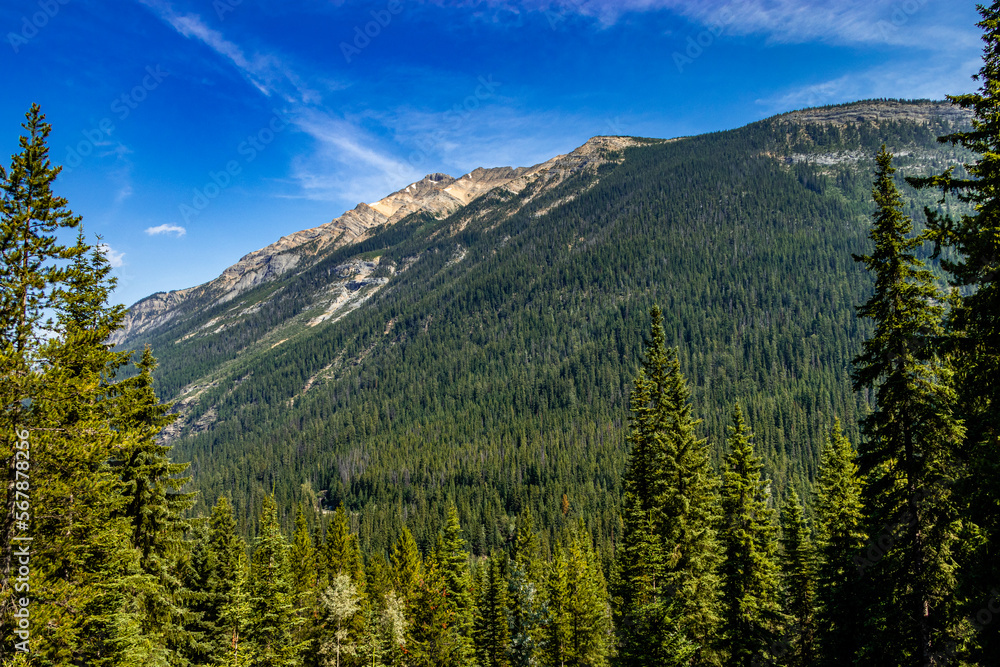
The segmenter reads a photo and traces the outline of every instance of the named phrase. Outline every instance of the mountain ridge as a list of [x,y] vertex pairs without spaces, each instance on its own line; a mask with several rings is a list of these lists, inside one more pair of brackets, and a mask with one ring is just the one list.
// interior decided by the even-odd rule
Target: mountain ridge
[[[220,304],[221,290],[177,298],[171,321],[130,338],[129,345],[151,344],[160,363],[155,376],[158,395],[173,402],[178,418],[165,436],[178,460],[191,461],[194,484],[209,506],[220,492],[229,495],[242,519],[253,523],[252,509],[272,490],[283,508],[302,502],[357,511],[361,540],[382,549],[381,536],[399,526],[399,507],[415,516],[418,541],[433,540],[434,509],[453,501],[484,548],[502,541],[505,522],[527,503],[548,527],[558,526],[562,494],[606,538],[615,532],[617,491],[625,461],[622,423],[651,304],[662,306],[668,345],[676,346],[717,464],[731,407],[738,399],[753,426],[778,497],[790,486],[806,494],[823,439],[835,415],[851,426],[866,409],[865,397],[853,394],[848,368],[867,332],[853,310],[871,291],[867,278],[850,257],[867,249],[874,156],[882,142],[896,153],[900,175],[926,175],[969,160],[958,148],[935,140],[956,125],[930,113],[926,122],[908,110],[909,119],[880,112],[879,118],[841,124],[769,118],[741,128],[669,141],[642,141],[605,162],[601,141],[521,182],[524,172],[481,172],[457,186],[446,176],[422,184],[441,206],[491,175],[511,185],[491,188],[442,218],[421,210],[370,230],[362,240],[334,249],[329,245]],[[910,189],[900,180],[915,221],[935,197]],[[390,204],[401,210],[406,193]]]
[[264,247],[246,254],[214,279],[197,286],[149,295],[129,307],[123,326],[111,336],[110,343],[119,345],[171,322],[178,314],[178,310],[194,296],[208,296],[217,304],[229,302],[248,290],[281,276],[322,253],[362,241],[375,229],[394,224],[414,213],[427,213],[439,219],[465,207],[474,200],[500,187],[516,194],[537,181],[545,180],[543,190],[558,185],[569,174],[582,169],[594,169],[614,159],[625,148],[656,140],[603,136],[594,136],[578,148],[530,167],[480,167],[458,178],[441,173],[433,173],[370,204],[363,202],[328,223],[291,233]]

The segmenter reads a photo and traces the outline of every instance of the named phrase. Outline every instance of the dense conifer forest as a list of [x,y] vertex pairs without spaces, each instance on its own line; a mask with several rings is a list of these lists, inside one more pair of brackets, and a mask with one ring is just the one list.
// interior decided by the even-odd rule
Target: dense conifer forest
[[[0,657],[4,665],[467,666],[736,665],[1000,665],[1000,284],[1000,97],[1000,2],[981,9],[985,47],[978,91],[951,100],[972,113],[971,124],[893,120],[806,124],[781,116],[728,132],[640,145],[594,174],[583,172],[522,208],[524,193],[494,192],[470,204],[468,225],[415,215],[322,259],[305,271],[241,295],[244,314],[220,335],[186,336],[233,306],[203,303],[136,350],[107,343],[126,313],[108,302],[115,284],[108,261],[56,189],[59,169],[49,161],[45,116],[33,105],[9,168],[0,168],[0,453],[6,476],[0,525]],[[297,319],[338,266],[359,255],[401,268],[375,298],[331,326],[306,328]],[[163,397],[179,397],[194,383],[203,391],[177,432],[163,436],[178,416]]]

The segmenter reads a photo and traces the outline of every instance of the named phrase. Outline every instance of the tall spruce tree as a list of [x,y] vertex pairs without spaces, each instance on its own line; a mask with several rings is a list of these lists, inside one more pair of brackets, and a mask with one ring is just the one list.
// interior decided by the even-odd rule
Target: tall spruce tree
[[414,593],[423,575],[423,565],[419,550],[411,532],[407,527],[403,526],[400,536],[393,546],[390,559],[392,584],[395,590],[404,601],[411,602]]
[[508,616],[511,611],[508,598],[508,583],[504,572],[505,568],[499,555],[495,555],[479,568],[477,577],[476,598],[476,609],[473,630],[477,660],[480,667],[509,667],[510,629],[508,625]]
[[892,156],[883,146],[877,157],[878,167],[873,194],[877,208],[870,234],[874,247],[871,255],[854,257],[875,275],[874,295],[858,309],[858,316],[874,320],[875,330],[854,363],[854,389],[874,391],[875,410],[861,421],[864,437],[860,463],[867,480],[865,504],[870,535],[881,551],[866,572],[880,585],[871,599],[868,655],[875,660],[897,664],[930,665],[958,631],[955,604],[956,580],[954,551],[957,515],[952,484],[961,473],[957,447],[964,437],[964,428],[955,413],[955,393],[951,385],[951,368],[935,351],[935,340],[940,334],[944,308],[930,272],[913,253],[925,240],[912,237],[912,221],[902,213],[903,202],[893,178]]
[[525,507],[518,518],[513,554],[508,566],[510,570],[508,584],[510,646],[508,653],[512,667],[529,667],[538,664],[537,654],[541,641],[542,629],[547,617],[547,607],[543,604],[540,588],[542,569],[540,557],[538,536],[534,533],[534,525],[531,510]]
[[446,603],[452,615],[452,623],[457,645],[454,658],[468,663],[474,660],[474,647],[471,639],[474,610],[473,587],[468,565],[468,554],[459,519],[457,508],[452,504],[448,509],[444,529],[437,544],[436,555],[446,591]]
[[[975,78],[979,83],[977,92],[947,97],[957,106],[972,111],[972,128],[942,137],[938,140],[967,148],[975,157],[964,166],[966,174],[956,173],[954,167],[935,177],[908,179],[914,186],[941,189],[943,202],[948,196],[957,199],[965,212],[956,218],[928,208],[928,237],[935,242],[935,256],[945,247],[952,251],[942,255],[940,263],[954,287],[962,289],[947,320],[946,341],[957,367],[955,382],[960,414],[968,430],[961,457],[970,462],[968,474],[956,487],[956,495],[966,500],[962,513],[977,539],[968,541],[975,548],[963,567],[961,598],[966,600],[965,613],[976,614],[987,599],[994,599],[1000,577],[1000,443],[1000,309],[1000,163],[996,157],[1000,150],[1000,2],[978,5],[983,43],[983,64]],[[970,658],[982,664],[1000,663],[1000,623],[978,624]]]
[[717,658],[714,650],[718,592],[716,535],[714,529],[717,494],[704,441],[696,437],[688,387],[681,373],[676,350],[666,348],[660,308],[652,307],[650,339],[646,342],[645,359],[630,396],[631,427],[628,439],[632,447],[628,471],[625,476],[622,515],[623,528],[611,588],[614,604],[618,646],[617,661],[623,665],[665,664],[664,659],[683,665],[689,661],[688,650],[694,650],[696,664],[713,664]]
[[864,552],[866,540],[862,499],[863,482],[856,461],[856,453],[837,420],[823,448],[815,489],[816,538],[818,555],[817,572],[817,620],[820,663],[832,667],[853,663],[859,655],[864,634],[863,620],[865,615],[860,574],[864,568]]
[[325,570],[331,582],[337,574],[347,574],[358,588],[358,592],[363,595],[365,582],[364,565],[356,535],[351,532],[349,516],[341,504],[335,511],[332,524],[328,527],[325,542]]
[[545,642],[541,653],[543,664],[561,667],[599,667],[607,664],[613,649],[611,642],[612,629],[610,605],[606,583],[599,560],[590,542],[590,535],[579,527],[554,545],[552,559],[549,564],[545,589],[549,618],[544,634]]
[[816,556],[800,499],[794,489],[787,498],[782,510],[781,558],[784,599],[784,607],[788,620],[786,632],[786,650],[782,661],[790,667],[810,667],[816,663],[817,654],[816,650],[815,597]]
[[[129,436],[111,422],[119,404],[115,376],[129,355],[111,350],[106,338],[121,324],[124,309],[107,304],[115,280],[101,247],[86,244],[81,230],[74,245],[62,245],[59,232],[79,227],[80,220],[51,189],[61,168],[51,166],[46,142],[51,129],[36,104],[26,113],[25,131],[9,171],[0,168],[0,430],[0,460],[4,462],[3,513],[0,517],[0,625],[4,630],[0,643],[0,659],[6,660],[14,644],[11,635],[11,559],[15,531],[30,532],[32,564],[31,654],[50,664],[141,665],[164,658],[163,638],[143,635],[143,612],[136,600],[146,583],[138,550],[134,548],[130,527],[121,513],[126,501],[121,482],[107,461],[129,445]],[[30,521],[12,512],[18,492],[30,487]]]
[[120,320],[121,309],[107,308],[106,300],[113,284],[108,263],[98,248],[84,245],[82,234],[77,238],[80,252],[74,259],[65,283],[53,287],[62,303],[57,312],[55,336],[46,343],[39,358],[45,360],[29,414],[37,431],[31,434],[31,494],[34,511],[32,553],[35,566],[32,571],[35,588],[33,622],[48,631],[37,634],[31,651],[52,661],[68,660],[97,665],[128,664],[163,661],[168,651],[161,635],[153,638],[144,633],[145,611],[138,602],[142,591],[148,590],[148,576],[141,568],[140,553],[131,539],[131,526],[121,512],[127,500],[120,480],[108,463],[114,453],[128,447],[128,436],[113,428],[109,417],[114,411],[114,375],[128,356],[111,351],[104,341]]
[[154,391],[152,374],[157,364],[148,345],[136,366],[140,373],[116,386],[118,408],[113,424],[128,436],[121,454],[114,459],[113,465],[121,480],[125,504],[120,511],[130,524],[132,542],[139,552],[144,575],[138,597],[143,613],[142,632],[166,650],[168,663],[177,659],[171,657],[192,641],[185,629],[185,599],[187,592],[179,575],[178,564],[187,558],[190,542],[184,538],[191,525],[184,515],[193,504],[193,494],[180,491],[190,478],[181,475],[188,469],[188,463],[174,463],[169,458],[170,447],[157,439],[160,431],[174,420],[174,415],[168,414],[169,406],[160,403]]
[[294,632],[296,621],[294,610],[294,594],[288,562],[288,545],[281,531],[276,505],[272,496],[266,496],[261,511],[259,529],[250,567],[250,607],[251,615],[249,633],[254,652],[254,667],[294,667],[300,664],[299,646],[295,643]]
[[745,421],[741,407],[737,404],[733,415],[722,487],[722,521],[720,532],[724,559],[721,570],[723,585],[724,645],[727,656],[726,664],[736,667],[748,667],[777,658],[783,651],[778,635],[782,619],[778,600],[779,570],[776,551],[777,541],[774,511],[771,507],[769,483],[761,477],[762,463],[754,451],[751,432]]

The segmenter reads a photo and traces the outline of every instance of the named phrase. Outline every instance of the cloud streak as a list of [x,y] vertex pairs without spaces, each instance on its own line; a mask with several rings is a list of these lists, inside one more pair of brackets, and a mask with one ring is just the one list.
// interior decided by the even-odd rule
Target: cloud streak
[[964,24],[955,27],[952,9],[932,0],[803,0],[485,0],[422,0],[428,4],[451,7],[478,8],[484,4],[498,10],[515,13],[543,12],[555,26],[564,16],[575,15],[593,18],[606,27],[613,25],[629,14],[668,11],[705,26],[725,24],[728,34],[765,37],[774,43],[824,43],[911,46],[942,51],[977,44],[978,33]]
[[96,245],[97,250],[103,254],[112,268],[121,268],[124,264],[124,254],[126,253],[116,251],[109,245],[105,243],[100,243]]
[[969,60],[964,62],[944,63],[930,70],[905,65],[883,66],[788,90],[756,101],[767,115],[807,107],[812,107],[863,99],[882,98],[944,99],[946,94],[957,94],[971,90],[975,84],[970,80],[982,64],[980,60]]
[[146,234],[152,236],[172,234],[179,238],[186,235],[186,230],[184,227],[170,223],[147,228],[145,231]]

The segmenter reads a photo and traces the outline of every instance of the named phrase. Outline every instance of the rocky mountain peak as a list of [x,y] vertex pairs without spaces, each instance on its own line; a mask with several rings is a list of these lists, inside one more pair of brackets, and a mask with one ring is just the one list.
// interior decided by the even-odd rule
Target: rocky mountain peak
[[478,168],[456,179],[445,173],[433,173],[373,203],[361,203],[326,224],[288,234],[264,248],[249,253],[211,282],[187,289],[155,294],[133,305],[128,311],[124,328],[115,333],[111,340],[116,344],[170,322],[190,299],[207,296],[217,303],[229,302],[243,292],[295,269],[302,269],[330,250],[361,241],[376,227],[395,223],[413,213],[422,212],[442,219],[498,186],[518,193],[537,179],[545,179],[540,192],[559,183],[575,171],[598,166],[620,154],[621,150],[640,141],[627,137],[595,137],[573,151],[532,167]]

